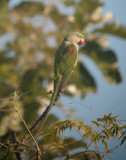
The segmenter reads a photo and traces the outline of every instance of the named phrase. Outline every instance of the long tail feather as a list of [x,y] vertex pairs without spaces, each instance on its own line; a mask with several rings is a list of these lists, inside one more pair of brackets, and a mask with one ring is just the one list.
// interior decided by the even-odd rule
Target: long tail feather
[[[41,122],[41,127],[42,127],[46,120],[49,114],[49,113],[53,106],[56,101],[58,101],[58,100],[60,97],[62,91],[60,90],[59,92],[59,88],[62,78],[61,74],[59,77],[58,83],[57,81],[57,86],[56,87],[53,95],[52,96],[51,101],[49,105],[48,107],[47,105],[47,107],[40,117],[39,118],[33,125],[29,130],[31,131],[35,130],[39,123]],[[26,132],[26,133],[22,139],[22,144],[24,142],[27,137],[28,132]]]
[[[56,88],[55,86],[54,94],[52,96],[51,101],[49,105],[43,113],[42,116],[42,120],[41,124],[43,125],[45,121],[48,116],[48,115],[54,104],[59,98],[60,97],[60,93],[59,88],[62,78],[61,74],[60,76],[59,74],[59,79],[58,80]],[[57,98],[58,95],[58,99]]]

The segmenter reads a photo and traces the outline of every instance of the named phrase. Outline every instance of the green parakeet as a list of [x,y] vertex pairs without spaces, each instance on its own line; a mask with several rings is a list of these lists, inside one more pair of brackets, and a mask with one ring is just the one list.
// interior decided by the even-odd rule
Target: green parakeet
[[49,106],[46,109],[43,114],[42,121],[43,121],[42,124],[43,124],[49,113],[51,109],[54,104],[59,98],[63,90],[64,85],[65,86],[69,79],[73,70],[77,63],[78,53],[79,47],[77,46],[82,45],[83,45],[84,41],[84,36],[79,33],[75,32],[74,32],[67,34],[63,41],[57,50],[55,56],[54,74],[54,92],[51,99]]

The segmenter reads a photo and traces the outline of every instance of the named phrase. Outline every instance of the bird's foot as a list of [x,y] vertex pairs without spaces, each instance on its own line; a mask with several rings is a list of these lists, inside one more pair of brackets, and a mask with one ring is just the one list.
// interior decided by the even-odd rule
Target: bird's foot
[[53,94],[55,92],[53,90],[49,90],[51,91],[47,92],[47,94]]
[[74,69],[72,72],[72,76],[74,73]]

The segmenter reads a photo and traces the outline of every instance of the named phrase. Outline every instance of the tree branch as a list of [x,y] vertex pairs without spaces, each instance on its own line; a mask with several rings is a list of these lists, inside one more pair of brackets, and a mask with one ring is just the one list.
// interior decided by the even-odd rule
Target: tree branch
[[[17,150],[17,149],[19,146],[19,144],[17,140],[16,139],[16,135],[14,131],[11,131],[12,139],[14,145],[15,143],[15,145],[14,149]],[[25,160],[21,157],[21,153],[17,151],[16,150],[15,152],[16,158],[19,160]]]
[[[34,130],[35,130],[40,123],[43,123],[43,120],[44,122],[47,117],[46,116],[49,110],[49,106],[47,106],[47,108],[45,110],[36,121],[29,130],[32,132]],[[61,95],[64,90],[64,88],[62,88],[61,91],[60,90],[53,105],[55,105],[55,104],[59,99]],[[21,141],[23,144],[26,139],[27,137],[28,132],[29,133],[28,130],[22,139]]]

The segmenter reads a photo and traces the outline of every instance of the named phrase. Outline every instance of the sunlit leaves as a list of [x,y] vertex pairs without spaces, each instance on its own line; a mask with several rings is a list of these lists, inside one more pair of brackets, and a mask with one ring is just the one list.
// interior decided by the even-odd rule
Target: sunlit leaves
[[[18,98],[20,97],[20,93],[16,91],[15,90],[14,94],[7,98],[1,99],[0,100],[0,105],[1,103],[0,108],[0,131],[1,129],[0,136],[6,135],[5,134],[9,131],[7,130],[21,131],[22,128],[20,124],[21,123],[21,119],[20,118],[17,114],[15,110],[15,107],[20,110],[18,111],[21,113],[23,113],[23,108],[21,108],[21,104],[19,100],[18,102]],[[9,86],[7,89],[10,90]],[[6,92],[8,91],[3,91]],[[12,89],[11,91],[13,91]]]
[[23,2],[15,8],[13,9],[15,13],[16,12],[19,14],[17,15],[22,17],[27,16],[25,17],[29,16],[32,16],[36,14],[37,13],[38,14],[42,14],[44,9],[45,8],[43,4],[39,2],[35,3],[37,2]]
[[[7,25],[6,22],[7,20],[8,24],[11,24],[11,22],[8,16],[10,9],[9,11],[8,5],[8,1],[6,0],[1,0],[0,3],[0,34],[6,33],[8,30],[8,26],[5,25]],[[9,26],[10,28],[12,27],[10,26]]]
[[106,25],[102,27],[104,28],[96,29],[95,28],[94,32],[106,33],[110,34],[114,36],[119,36],[117,37],[125,38],[126,40],[126,27],[117,23],[111,23],[109,24],[104,24]]
[[125,142],[126,138],[126,135],[122,137],[120,145],[121,145]]
[[[100,143],[101,143],[105,146],[105,150],[104,153],[109,153],[107,152],[108,150],[109,142],[112,138],[115,139],[116,139],[117,136],[120,140],[120,145],[121,145],[125,142],[126,138],[125,134],[126,130],[125,129],[125,125],[120,125],[120,120],[119,122],[118,116],[113,116],[113,115],[111,112],[109,115],[105,115],[101,118],[98,118],[97,121],[92,121],[92,122],[98,129],[96,130],[92,129],[92,127],[86,124],[85,124],[81,121],[71,120],[61,121],[57,121],[57,123],[53,126],[52,131],[53,132],[55,132],[56,136],[61,134],[63,132],[68,129],[76,129],[76,130],[83,138],[84,142],[86,142],[88,150],[94,143],[98,148],[97,144]],[[90,153],[89,155],[91,156]],[[97,152],[96,153],[97,155]]]
[[[113,148],[108,150],[109,145],[109,141],[113,139],[119,138],[120,144],[120,145],[124,144],[124,143],[126,139],[126,127],[125,122],[121,123],[118,116],[114,116],[111,112],[109,115],[104,115],[103,117],[97,118],[97,120],[91,122],[98,128],[92,127],[92,125],[85,124],[84,122],[75,120],[66,120],[64,121],[58,120],[55,125],[54,125],[50,128],[39,134],[39,137],[43,137],[41,141],[40,140],[39,145],[41,144],[44,148],[43,152],[43,156],[46,157],[48,153],[48,157],[53,158],[57,155],[57,150],[60,154],[59,157],[60,157],[67,154],[67,157],[72,158],[79,157],[86,156],[98,159],[98,157],[102,157],[105,156],[113,151]],[[11,106],[7,106],[3,107],[1,105],[0,111],[4,111],[9,114],[16,116],[16,113],[14,108],[13,105],[17,104],[16,107],[18,107],[18,111],[21,111],[20,105],[18,101],[21,96],[22,96],[21,92],[17,91],[16,90],[8,100],[2,100],[3,106],[5,103],[5,101],[9,101],[10,105]],[[79,133],[80,137],[79,141],[69,137],[62,137],[61,135],[68,129],[71,131],[75,130]],[[27,122],[30,115],[32,119],[33,113],[29,115],[29,111],[31,109],[32,111],[33,107],[32,109],[30,103],[23,107],[25,107],[24,114],[26,117]],[[22,147],[27,150],[27,154],[30,158],[34,156],[34,155],[33,151],[30,155],[30,146],[24,145]],[[74,152],[70,154],[69,152],[78,148],[83,149],[83,151],[81,151],[75,154]],[[101,150],[98,144],[101,144],[100,143],[104,145],[104,152],[100,152]],[[39,104],[36,102],[31,102],[35,105],[33,106],[39,108]],[[94,144],[97,148],[97,151],[91,149]],[[11,143],[12,142],[6,142],[6,143],[10,148]],[[17,122],[15,123],[21,123],[17,117]],[[13,125],[11,129],[15,130],[19,129],[21,128],[17,128],[13,129]],[[28,114],[29,116],[27,117]],[[46,128],[45,126],[44,129]],[[19,148],[20,150],[20,145]]]
[[117,83],[121,82],[122,79],[119,71],[118,68],[117,58],[112,50],[102,48],[97,42],[93,41],[87,41],[87,43],[85,47],[83,49],[84,54],[85,54],[95,61],[98,66],[102,71],[102,73],[103,73],[106,80],[111,83]]
[[95,122],[97,121],[92,121],[93,124],[97,127],[99,127],[99,123]]
[[105,129],[101,132],[104,133],[105,136],[108,140],[109,138],[109,136],[108,131],[109,130]]

